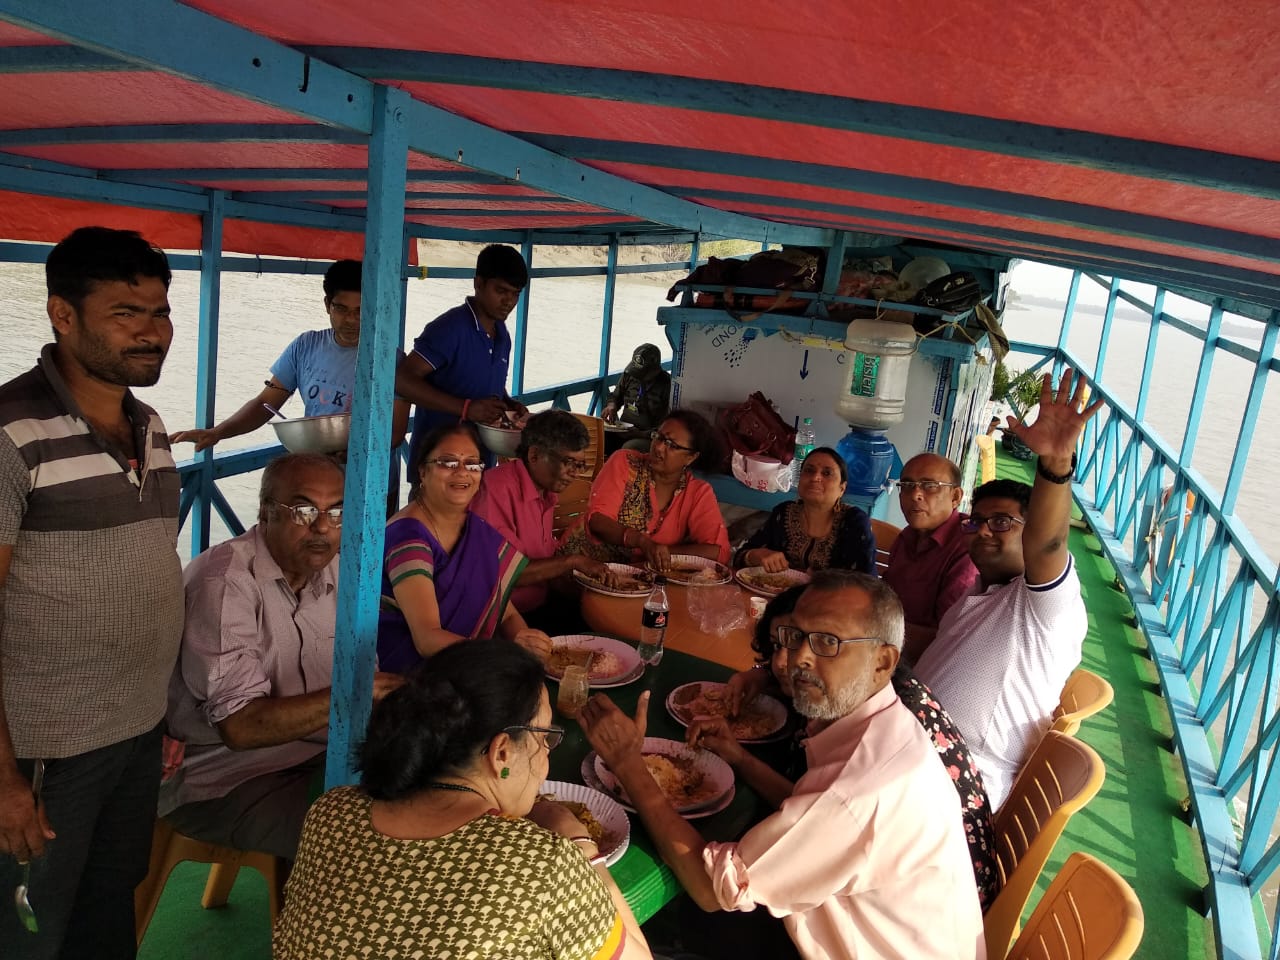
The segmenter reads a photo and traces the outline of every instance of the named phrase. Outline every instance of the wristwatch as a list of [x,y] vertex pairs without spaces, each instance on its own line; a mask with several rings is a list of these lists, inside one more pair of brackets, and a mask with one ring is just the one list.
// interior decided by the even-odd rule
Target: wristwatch
[[1071,462],[1070,469],[1067,473],[1059,475],[1051,473],[1044,467],[1043,462],[1039,457],[1037,458],[1036,469],[1039,476],[1048,481],[1055,484],[1064,484],[1069,483],[1074,479],[1077,462],[1077,456],[1074,451],[1071,456]]

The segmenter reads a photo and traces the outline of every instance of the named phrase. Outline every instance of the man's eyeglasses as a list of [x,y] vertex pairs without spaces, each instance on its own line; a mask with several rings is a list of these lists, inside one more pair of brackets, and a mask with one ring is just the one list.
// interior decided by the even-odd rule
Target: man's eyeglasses
[[361,309],[359,306],[352,308],[347,307],[339,303],[331,302],[329,307],[331,314],[338,320],[357,319],[361,318]]
[[562,742],[565,731],[562,727],[555,726],[545,727],[530,725],[514,725],[504,728],[504,732],[509,734],[515,731],[525,731],[542,734],[543,742],[548,752],[552,750]]
[[928,495],[933,495],[945,488],[956,488],[958,484],[933,480],[914,481],[910,480],[897,480],[895,482],[900,492],[909,495],[913,494],[917,489]]
[[778,626],[775,631],[774,647],[791,651],[799,650],[806,638],[811,650],[817,657],[832,658],[838,655],[843,645],[853,643],[881,643],[880,639],[867,637],[842,639],[830,633],[818,632],[807,632],[793,626]]
[[1016,524],[1025,524],[1023,519],[1004,514],[997,514],[990,517],[969,517],[961,521],[961,530],[967,533],[976,533],[985,525],[993,532],[1001,533],[1009,530]]
[[664,445],[671,449],[684,452],[694,452],[694,447],[682,445],[666,435],[656,430],[650,432],[650,440]]
[[453,472],[461,468],[473,473],[481,473],[485,468],[485,464],[481,461],[463,461],[455,458],[439,457],[425,461],[445,471]]
[[586,461],[581,459],[573,458],[561,453],[551,450],[550,455],[560,466],[560,468],[573,475],[578,476],[588,473],[591,465]]
[[323,514],[332,526],[337,527],[342,526],[343,507],[339,506],[330,508],[323,511],[311,504],[291,505],[275,500],[270,500],[270,502],[289,511],[295,524],[302,526],[312,526],[319,518]]

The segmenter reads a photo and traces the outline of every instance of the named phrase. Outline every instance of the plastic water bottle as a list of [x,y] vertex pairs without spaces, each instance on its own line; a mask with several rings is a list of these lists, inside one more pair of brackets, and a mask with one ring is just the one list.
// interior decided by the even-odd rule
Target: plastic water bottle
[[797,431],[794,452],[794,457],[791,467],[793,491],[798,488],[803,461],[816,445],[816,440],[811,418],[805,418],[802,425]]
[[849,424],[866,430],[883,431],[902,421],[905,414],[906,393],[912,356],[916,349],[917,336],[911,324],[886,320],[858,319],[849,324],[845,340],[847,372],[844,387],[834,411]]
[[665,587],[666,583],[665,577],[655,577],[654,587],[645,602],[642,614],[641,636],[637,651],[642,661],[649,666],[656,666],[662,660],[664,639],[669,617],[669,605]]

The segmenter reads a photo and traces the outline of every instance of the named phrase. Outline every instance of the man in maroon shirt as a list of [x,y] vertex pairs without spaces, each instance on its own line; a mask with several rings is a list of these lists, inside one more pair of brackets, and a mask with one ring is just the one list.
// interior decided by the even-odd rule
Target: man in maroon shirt
[[977,572],[969,556],[970,535],[963,532],[960,525],[964,516],[957,509],[963,497],[962,479],[959,468],[947,458],[931,453],[923,453],[906,462],[898,482],[900,503],[907,525],[901,532],[892,547],[884,577],[901,599],[906,620],[906,642],[902,658],[913,665],[933,639],[941,617],[950,606],[970,591],[977,578]]

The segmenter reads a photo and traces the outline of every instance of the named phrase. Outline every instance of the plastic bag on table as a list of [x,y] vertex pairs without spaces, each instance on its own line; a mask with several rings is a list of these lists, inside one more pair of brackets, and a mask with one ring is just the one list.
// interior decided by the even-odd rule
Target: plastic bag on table
[[702,633],[724,637],[734,630],[749,625],[751,621],[742,591],[732,583],[723,585],[690,587],[685,589],[687,607],[692,620]]

